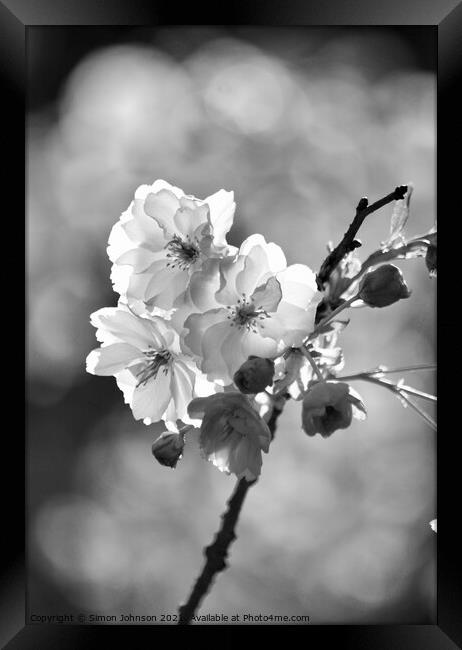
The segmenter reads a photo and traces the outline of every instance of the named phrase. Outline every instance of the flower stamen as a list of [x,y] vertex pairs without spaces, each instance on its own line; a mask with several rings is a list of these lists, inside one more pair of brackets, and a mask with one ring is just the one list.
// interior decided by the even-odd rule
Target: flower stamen
[[[231,320],[230,326],[233,327],[235,326],[241,330],[245,328],[249,331],[256,333],[258,332],[257,325],[258,321],[270,318],[270,314],[261,305],[257,307],[255,306],[253,297],[247,298],[245,293],[242,293],[242,299],[237,299],[237,305],[233,306],[227,306],[226,308],[230,312],[226,319]],[[264,328],[263,324],[259,324],[260,328]]]
[[182,270],[187,270],[191,265],[195,263],[200,254],[199,245],[199,239],[195,236],[192,240],[190,235],[187,235],[184,239],[177,234],[174,234],[171,240],[166,244],[165,248],[169,251],[166,256],[166,257],[171,259],[166,265],[172,269],[179,268]]
[[163,350],[159,351],[151,348],[143,351],[145,358],[145,365],[136,375],[139,380],[136,387],[144,385],[152,378],[156,378],[161,366],[164,374],[168,373],[170,359],[172,355],[168,350]]

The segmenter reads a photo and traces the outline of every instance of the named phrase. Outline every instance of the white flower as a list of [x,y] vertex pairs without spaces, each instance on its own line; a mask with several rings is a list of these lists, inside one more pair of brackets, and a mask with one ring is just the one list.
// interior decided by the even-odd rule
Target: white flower
[[436,533],[437,531],[437,519],[434,519],[430,521],[429,524],[432,530]]
[[[301,345],[306,336],[313,331],[316,309],[322,295],[317,289],[315,275],[308,267],[298,264],[287,267],[283,251],[275,244],[266,242],[262,235],[253,235],[244,241],[236,258],[227,258],[220,261],[221,287],[210,300],[211,285],[197,283],[196,302],[200,301],[210,309],[203,313],[192,314],[186,319],[183,346],[195,354],[202,370],[210,380],[229,384],[238,368],[252,355],[264,358],[274,358],[289,347]],[[214,300],[217,306],[210,308]]]
[[186,407],[195,395],[206,395],[215,391],[215,386],[206,381],[191,359],[182,353],[179,346],[178,335],[169,327],[169,323],[158,317],[144,318],[134,315],[123,305],[116,308],[103,308],[91,315],[91,323],[97,328],[96,337],[102,343],[101,347],[92,351],[87,358],[87,371],[93,374],[105,376],[115,376],[118,385],[124,394],[125,402],[130,405],[135,419],[142,420],[147,424],[161,420],[165,420],[169,429],[176,431],[176,420],[191,423]]
[[141,313],[148,311],[152,314],[154,309],[171,310],[188,287],[190,277],[209,258],[224,256],[237,249],[227,246],[226,235],[232,224],[235,207],[233,192],[221,190],[203,200],[184,194],[182,190],[158,179],[152,186],[142,185],[136,190],[134,200],[113,228],[109,237],[108,254],[113,264],[111,277],[115,291],[123,296],[131,307]]
[[[275,379],[273,385],[268,390],[273,393],[280,393],[285,390],[293,400],[301,400],[315,377],[313,369],[301,348],[293,348],[275,361]],[[332,377],[343,368],[344,364],[343,350],[339,347],[334,347],[338,337],[336,331],[331,333],[318,336],[309,346],[309,350],[322,374],[324,370]]]
[[200,445],[206,459],[213,463],[220,471],[235,474],[237,478],[244,478],[250,481],[257,479],[261,472],[262,460],[262,451],[268,452],[271,439],[271,434],[267,424],[252,407],[247,397],[237,392],[227,392],[206,397],[194,399],[189,406],[188,412],[192,418],[203,418],[200,431]]
[[307,390],[309,382],[313,380],[313,370],[305,355],[302,352],[300,348],[293,348],[283,356],[277,359],[275,365],[275,381],[272,388],[269,389],[270,392],[279,393],[286,391],[294,400],[300,400]]

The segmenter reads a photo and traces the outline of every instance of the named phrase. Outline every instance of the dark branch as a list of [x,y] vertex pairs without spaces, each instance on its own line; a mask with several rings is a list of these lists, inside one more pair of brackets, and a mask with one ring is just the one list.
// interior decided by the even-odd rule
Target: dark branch
[[246,495],[248,490],[256,481],[249,482],[245,479],[240,479],[237,483],[233,493],[227,504],[227,510],[222,516],[222,524],[214,540],[204,551],[206,562],[200,575],[196,581],[187,602],[179,607],[179,625],[186,625],[190,623],[202,599],[207,593],[216,574],[224,570],[227,566],[226,560],[229,547],[236,538],[234,530]]
[[[281,414],[283,410],[284,406],[274,406],[270,417],[267,423],[271,433],[271,440],[273,440],[276,432],[277,420]],[[285,402],[291,397],[287,392],[284,396]]]
[[[213,541],[204,551],[206,561],[201,573],[195,583],[188,599],[179,609],[179,618],[178,625],[186,625],[191,623],[196,611],[204,597],[208,592],[216,574],[226,569],[227,565],[226,561],[230,545],[236,539],[235,528],[247,493],[250,487],[257,482],[240,479],[237,483],[233,492],[227,503],[227,508],[222,517],[222,524]],[[273,439],[276,428],[277,419],[283,410],[279,408],[274,408],[268,423]]]
[[403,199],[409,187],[403,185],[398,187],[391,193],[372,204],[368,206],[368,199],[364,197],[359,201],[354,219],[340,242],[333,251],[331,251],[324,261],[317,276],[318,287],[321,291],[333,271],[342,259],[349,253],[356,248],[361,245],[355,238],[362,224],[367,216],[393,201]]

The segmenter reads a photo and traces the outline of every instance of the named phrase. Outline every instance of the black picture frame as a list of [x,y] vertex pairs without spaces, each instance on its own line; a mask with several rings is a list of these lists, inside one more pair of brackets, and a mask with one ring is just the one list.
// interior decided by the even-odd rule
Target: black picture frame
[[[21,196],[26,195],[24,167],[26,71],[26,34],[29,27],[39,25],[145,25],[180,24],[321,25],[432,26],[438,33],[438,147],[437,202],[438,214],[443,217],[439,276],[438,337],[439,378],[442,389],[439,396],[438,486],[438,600],[437,623],[433,625],[367,625],[282,626],[284,631],[296,626],[307,644],[330,644],[348,648],[443,650],[462,646],[461,542],[458,523],[458,498],[459,457],[455,450],[459,430],[454,364],[457,360],[456,318],[460,283],[455,234],[451,230],[451,245],[446,231],[458,224],[458,189],[457,137],[461,111],[456,92],[462,76],[462,4],[454,0],[406,0],[385,3],[381,0],[280,0],[229,2],[218,11],[218,4],[192,4],[181,9],[173,3],[144,0],[0,0],[0,73],[3,120],[2,161],[5,167],[1,179],[4,215],[10,215],[3,227],[22,226],[21,215],[17,214]],[[13,419],[14,424],[6,425],[2,446],[3,466],[10,470],[3,489],[4,543],[0,608],[3,620],[0,640],[10,649],[94,648],[110,642],[109,637],[135,648],[141,635],[153,638],[153,626],[97,626],[25,624],[25,524],[23,516],[25,497],[24,439]],[[16,288],[8,298],[8,310],[17,322],[23,302]],[[10,368],[19,368],[17,350],[6,344],[13,359],[7,362]],[[6,232],[7,241],[17,243],[18,234]],[[225,637],[231,639],[237,628],[226,630]],[[202,629],[206,626],[192,626],[191,631]]]

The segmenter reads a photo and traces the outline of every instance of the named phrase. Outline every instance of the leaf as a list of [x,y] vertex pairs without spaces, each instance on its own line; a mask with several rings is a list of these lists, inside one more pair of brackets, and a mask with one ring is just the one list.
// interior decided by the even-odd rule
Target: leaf
[[342,348],[338,347],[329,348],[313,347],[312,354],[313,357],[321,367],[328,368],[332,370],[341,370],[344,365],[344,356]]
[[402,253],[401,252],[395,257],[406,259],[412,259],[425,256],[428,248],[428,244],[424,241],[413,241],[407,245],[404,249]]
[[348,385],[349,400],[352,406],[353,416],[355,419],[362,420],[366,419],[367,415],[367,410],[365,406],[359,393],[350,385]]
[[413,190],[413,185],[408,183],[408,189],[404,198],[400,200],[395,201],[390,224],[390,234],[389,238],[385,244],[385,248],[391,248],[402,245],[404,242],[404,231],[409,215],[409,209],[410,201]]

